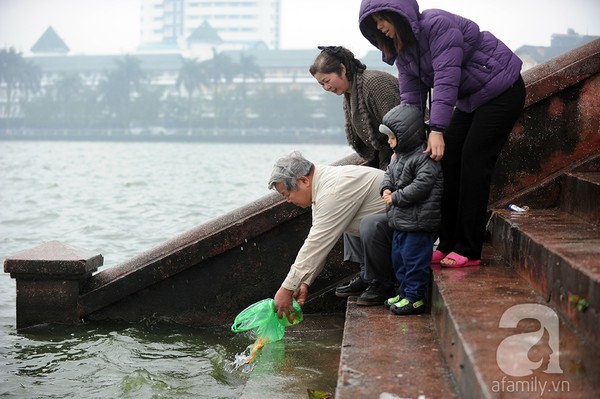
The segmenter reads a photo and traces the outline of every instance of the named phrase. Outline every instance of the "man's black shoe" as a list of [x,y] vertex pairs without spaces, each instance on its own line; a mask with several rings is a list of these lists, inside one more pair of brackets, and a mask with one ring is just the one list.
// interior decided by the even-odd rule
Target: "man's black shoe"
[[362,294],[368,287],[369,283],[363,280],[360,276],[357,276],[351,280],[346,284],[336,287],[335,293],[337,297],[342,297],[357,296]]
[[357,305],[366,306],[383,305],[386,299],[397,295],[393,287],[394,286],[385,286],[379,283],[371,283],[367,289],[357,298]]

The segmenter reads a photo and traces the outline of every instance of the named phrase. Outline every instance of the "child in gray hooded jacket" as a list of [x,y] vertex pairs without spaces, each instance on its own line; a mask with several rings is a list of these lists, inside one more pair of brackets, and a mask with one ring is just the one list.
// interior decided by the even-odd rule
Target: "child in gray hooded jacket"
[[385,176],[380,188],[380,192],[386,205],[389,226],[394,229],[392,245],[392,261],[397,280],[400,284],[398,295],[385,301],[385,305],[395,314],[404,315],[424,313],[425,309],[425,295],[431,272],[430,268],[434,238],[441,221],[441,200],[443,189],[442,169],[440,163],[430,158],[428,153],[424,152],[427,142],[423,115],[419,108],[405,104],[392,108],[385,116],[379,128],[380,132],[388,135],[388,142],[396,155],[392,160],[386,171]]

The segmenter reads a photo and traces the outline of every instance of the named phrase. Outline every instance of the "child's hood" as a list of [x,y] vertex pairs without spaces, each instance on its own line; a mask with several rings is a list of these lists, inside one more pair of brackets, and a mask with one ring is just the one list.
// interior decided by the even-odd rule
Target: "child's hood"
[[423,116],[419,108],[406,104],[402,104],[393,108],[383,116],[382,124],[388,127],[395,135],[397,140],[397,144],[394,151],[400,153],[404,153],[409,152],[422,145],[426,141]]

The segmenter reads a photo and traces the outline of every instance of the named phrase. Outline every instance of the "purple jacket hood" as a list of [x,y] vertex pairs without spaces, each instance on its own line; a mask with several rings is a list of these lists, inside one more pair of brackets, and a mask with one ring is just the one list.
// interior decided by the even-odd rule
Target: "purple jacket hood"
[[409,23],[416,38],[418,48],[407,48],[393,59],[384,59],[388,64],[396,63],[401,94],[401,103],[422,106],[428,90],[432,88],[432,108],[430,112],[430,126],[435,130],[444,131],[449,124],[454,107],[465,112],[471,112],[499,95],[514,84],[520,76],[522,61],[502,42],[489,32],[481,31],[476,23],[463,17],[438,9],[420,11],[416,0],[363,0],[360,7],[359,18],[359,26],[364,37],[377,47],[376,34],[376,25],[371,15],[376,12],[391,11],[400,14]]

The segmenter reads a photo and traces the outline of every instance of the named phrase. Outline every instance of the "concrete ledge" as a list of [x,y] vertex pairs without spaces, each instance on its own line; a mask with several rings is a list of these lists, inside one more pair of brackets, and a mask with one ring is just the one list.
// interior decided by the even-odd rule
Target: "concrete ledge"
[[24,328],[45,323],[78,324],[82,316],[79,304],[79,296],[83,285],[103,263],[103,258],[101,254],[78,248],[56,241],[51,241],[7,257],[4,263],[4,271],[16,279],[17,299],[16,297],[17,328]]
[[4,272],[10,273],[13,278],[17,275],[30,275],[38,278],[43,275],[47,278],[55,277],[60,278],[71,276],[74,278],[78,278],[83,275],[96,271],[103,263],[103,258],[101,254],[76,247],[56,241],[49,241],[38,246],[27,250],[21,251],[11,256],[7,257],[4,263]]
[[344,331],[339,369],[339,375],[335,398],[347,399],[379,398],[386,393],[402,398],[416,398],[422,395],[427,398],[458,398],[442,355],[430,315],[398,316],[392,313],[383,306],[375,306],[365,307],[356,305],[356,297],[350,297],[347,304],[346,321]]

